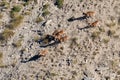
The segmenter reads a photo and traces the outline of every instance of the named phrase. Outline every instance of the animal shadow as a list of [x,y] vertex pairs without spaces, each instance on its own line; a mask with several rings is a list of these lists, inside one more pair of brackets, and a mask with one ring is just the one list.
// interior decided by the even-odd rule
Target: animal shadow
[[25,61],[21,61],[22,63],[31,62],[29,61],[34,61],[38,60],[41,56],[42,55],[35,55],[33,56],[29,59]]
[[76,18],[72,17],[67,20],[70,22],[77,20],[81,20],[80,21],[87,19],[87,17],[85,16],[80,17]]
[[85,26],[87,27],[79,28],[77,29],[81,30],[91,28],[90,26]]

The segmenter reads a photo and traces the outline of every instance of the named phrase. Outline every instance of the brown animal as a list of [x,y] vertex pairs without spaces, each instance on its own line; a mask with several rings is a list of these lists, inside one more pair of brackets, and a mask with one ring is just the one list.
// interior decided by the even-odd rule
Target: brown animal
[[68,36],[64,36],[64,37],[59,38],[60,43],[61,42],[65,42],[68,38]]
[[64,32],[64,30],[59,30],[61,31],[55,30],[52,35],[57,36],[62,35]]
[[87,17],[91,17],[96,13],[92,11],[88,11],[88,12],[82,14],[85,15]]
[[51,34],[53,35],[55,35],[60,31],[56,30]]
[[52,35],[57,39],[58,37],[58,39],[64,34],[64,30],[59,30],[61,31],[55,30]]
[[90,24],[89,22],[90,27],[96,27],[99,21],[96,21]]
[[40,50],[40,55],[43,56],[45,56],[48,52],[48,50],[46,49],[41,51]]

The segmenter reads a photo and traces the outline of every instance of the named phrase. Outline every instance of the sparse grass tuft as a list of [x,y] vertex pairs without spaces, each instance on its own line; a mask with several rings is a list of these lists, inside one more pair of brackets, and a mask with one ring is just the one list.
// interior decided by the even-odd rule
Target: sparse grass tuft
[[95,31],[97,32],[93,32],[91,35],[92,38],[94,39],[99,37],[100,33],[99,31]]
[[58,8],[62,8],[63,6],[64,0],[56,0],[56,4]]
[[14,29],[18,27],[22,22],[24,18],[24,16],[20,15],[19,16],[15,18],[11,21],[10,25],[6,26],[10,29]]
[[7,40],[13,36],[14,34],[14,32],[12,30],[6,29],[0,34],[0,40],[2,41]]
[[43,20],[43,18],[41,17],[37,17],[36,19],[36,23],[42,22]]
[[44,17],[50,14],[51,13],[47,10],[45,10],[44,12],[43,10],[42,16],[44,16]]

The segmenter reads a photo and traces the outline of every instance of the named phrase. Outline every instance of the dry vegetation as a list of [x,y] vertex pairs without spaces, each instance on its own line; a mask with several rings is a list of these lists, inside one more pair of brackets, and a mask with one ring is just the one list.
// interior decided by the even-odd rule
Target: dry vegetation
[[56,0],[56,4],[58,8],[62,8],[64,3],[64,0]]
[[6,40],[5,41],[12,37],[14,34],[14,32],[12,30],[6,29],[0,34],[0,40],[2,41]]
[[19,27],[19,25],[23,22],[24,16],[20,15],[16,17],[11,20],[10,25],[7,26],[7,28],[12,29],[17,29],[15,28]]

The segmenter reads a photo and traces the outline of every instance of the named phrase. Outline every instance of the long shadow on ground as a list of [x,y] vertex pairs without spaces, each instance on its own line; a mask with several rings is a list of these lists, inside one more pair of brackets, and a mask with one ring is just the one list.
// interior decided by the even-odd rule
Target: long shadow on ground
[[85,16],[80,17],[76,18],[72,17],[67,20],[70,22],[77,20],[81,20],[80,21],[87,19],[87,17]]

